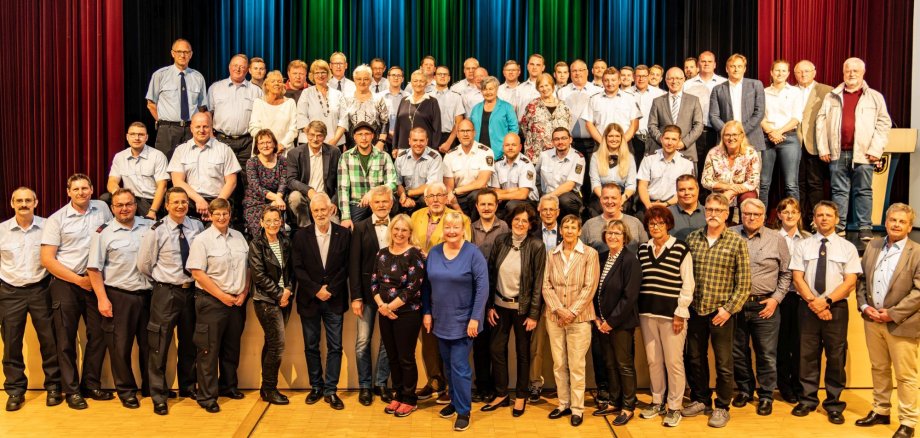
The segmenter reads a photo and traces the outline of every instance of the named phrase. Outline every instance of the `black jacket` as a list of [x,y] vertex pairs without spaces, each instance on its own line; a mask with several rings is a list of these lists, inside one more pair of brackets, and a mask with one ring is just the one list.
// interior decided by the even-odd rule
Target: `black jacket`
[[[288,193],[298,191],[306,195],[309,189],[310,174],[309,151],[309,145],[300,145],[289,151],[286,159],[285,180]],[[323,144],[321,149],[323,164],[323,177],[325,193],[329,195],[334,205],[338,205],[337,198],[337,187],[338,167],[341,155],[341,151],[336,147]]]
[[[596,316],[605,320],[609,326],[616,330],[623,330],[635,328],[639,325],[638,306],[638,299],[642,277],[641,266],[635,253],[626,248],[624,248],[606,276],[600,279],[599,293],[595,295],[593,301]],[[609,255],[609,250],[599,254],[600,269],[602,272]]]
[[278,304],[283,294],[283,289],[278,285],[279,279],[283,278],[285,286],[293,292],[295,288],[291,286],[291,240],[282,234],[278,234],[283,260],[283,268],[279,263],[263,232],[249,243],[248,264],[252,273],[253,291],[253,299],[260,301]]
[[298,312],[303,316],[309,317],[318,315],[321,300],[315,297],[323,285],[327,285],[327,291],[332,295],[327,301],[330,311],[340,315],[348,309],[348,256],[350,248],[350,230],[331,222],[331,237],[325,267],[323,266],[315,231],[317,225],[313,224],[296,232],[293,241],[293,255],[292,268],[297,287],[297,296]]
[[354,226],[349,257],[349,283],[351,300],[362,300],[364,304],[376,309],[376,303],[371,292],[371,277],[375,267],[376,255],[380,249],[374,224],[375,217],[372,215],[368,218],[358,222]]
[[[529,234],[521,244],[521,271],[520,294],[518,298],[518,315],[524,315],[529,318],[536,320],[540,318],[543,304],[542,297],[542,290],[546,258],[546,249],[541,238],[530,235]],[[512,250],[512,232],[500,235],[496,238],[488,261],[490,294],[487,303],[487,309],[493,308],[497,290],[497,277],[499,268],[507,255]]]

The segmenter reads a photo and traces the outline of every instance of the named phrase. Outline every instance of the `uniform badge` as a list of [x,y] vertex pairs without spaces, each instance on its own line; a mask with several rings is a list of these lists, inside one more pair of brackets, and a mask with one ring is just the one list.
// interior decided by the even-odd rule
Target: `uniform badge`
[[526,176],[527,179],[529,180],[533,180],[535,176],[534,171],[527,171]]
[[581,174],[583,170],[583,165],[581,164],[576,164],[575,169],[575,173],[577,174]]
[[488,156],[487,158],[486,156],[486,162],[488,166],[492,166],[494,162],[494,158],[492,156]]
[[96,229],[97,234],[98,233],[102,233],[103,230],[107,227],[108,223],[105,223],[101,225]]

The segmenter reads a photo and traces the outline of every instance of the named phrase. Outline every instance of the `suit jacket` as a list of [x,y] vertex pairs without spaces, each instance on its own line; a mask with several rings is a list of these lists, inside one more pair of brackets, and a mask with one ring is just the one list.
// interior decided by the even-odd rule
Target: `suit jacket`
[[295,235],[292,244],[293,260],[292,267],[297,289],[296,298],[299,313],[303,316],[310,317],[318,315],[322,301],[315,297],[323,285],[327,285],[327,291],[333,295],[327,301],[331,311],[341,315],[348,307],[348,259],[351,234],[349,230],[335,223],[331,223],[331,237],[325,267],[323,264],[316,236],[316,225],[312,224],[299,230]]
[[[888,314],[894,321],[886,324],[890,333],[895,336],[914,338],[920,337],[920,244],[908,239],[889,283],[889,288],[884,299],[883,308],[888,309]],[[868,244],[862,259],[863,274],[859,276],[857,287],[857,305],[859,309],[865,304],[874,306],[874,302],[871,298],[871,288],[873,284],[875,269],[879,256],[888,238],[876,238]],[[865,314],[861,312],[862,318],[869,320]]]
[[681,140],[686,148],[680,152],[687,158],[695,162],[698,157],[695,143],[702,133],[705,125],[699,98],[688,93],[682,93],[680,106],[677,121],[673,120],[670,109],[670,92],[658,97],[653,100],[648,122],[648,130],[649,136],[646,146],[646,155],[650,154],[661,148],[659,139],[665,126],[673,124],[679,126],[682,132]]
[[[636,254],[628,248],[624,248],[606,276],[600,279],[599,297],[594,299],[595,312],[598,318],[603,318],[614,330],[623,330],[636,328],[639,324],[638,300],[642,276],[641,266]],[[610,254],[608,250],[599,255],[599,263],[601,274]]]
[[831,86],[815,82],[815,86],[807,96],[804,96],[804,104],[803,119],[798,128],[800,137],[807,152],[812,155],[817,155],[816,136],[816,118],[821,107],[825,96],[834,89]]
[[349,283],[351,300],[361,299],[364,303],[376,309],[376,303],[371,292],[371,277],[374,271],[377,253],[380,249],[374,225],[375,216],[371,215],[370,217],[355,223],[353,234],[351,238],[351,245],[349,257]]
[[[298,191],[305,195],[308,194],[310,177],[309,145],[299,145],[289,151],[287,156],[285,178],[288,192]],[[334,205],[338,205],[337,200],[338,190],[337,186],[338,168],[341,152],[338,148],[323,143],[321,150],[323,162],[323,177],[325,193],[331,198]]]
[[[742,97],[741,101],[742,109],[741,119],[745,133],[750,143],[758,151],[766,150],[766,144],[761,125],[765,112],[765,98],[763,85],[760,81],[744,78],[742,84]],[[727,81],[716,86],[711,93],[709,114],[711,127],[720,133],[726,122],[734,119],[729,86],[731,82]]]

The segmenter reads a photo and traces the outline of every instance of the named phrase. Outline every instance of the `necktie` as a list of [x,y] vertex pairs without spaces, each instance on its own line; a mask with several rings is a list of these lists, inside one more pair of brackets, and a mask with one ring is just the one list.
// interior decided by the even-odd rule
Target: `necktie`
[[342,80],[339,80],[337,84],[337,89],[338,91],[342,91]]
[[189,103],[188,98],[187,89],[184,72],[180,72],[180,116],[182,121],[190,121],[189,107]]
[[375,85],[375,93],[379,93],[379,83]]
[[816,293],[820,295],[824,294],[826,287],[827,252],[826,244],[829,240],[826,238],[821,238],[821,245],[819,249],[819,256],[816,268],[814,285]]
[[187,275],[191,276],[190,272],[185,268],[189,255],[190,247],[187,239],[184,233],[184,224],[178,224],[179,236],[179,241],[180,255],[182,263],[183,272]]
[[672,117],[672,123],[676,123],[679,111],[678,96],[674,95],[675,96],[672,96],[671,108],[670,109]]

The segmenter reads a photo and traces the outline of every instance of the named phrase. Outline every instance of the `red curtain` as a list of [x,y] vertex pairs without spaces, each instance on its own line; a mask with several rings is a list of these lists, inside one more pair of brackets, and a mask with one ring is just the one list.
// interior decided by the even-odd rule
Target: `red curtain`
[[[869,86],[881,92],[885,97],[889,111],[896,126],[909,127],[910,105],[913,0],[759,0],[759,19],[758,76],[767,83],[772,60],[783,58],[794,64],[801,59],[809,59],[817,66],[817,81],[834,86],[841,84],[843,61],[850,57],[859,57],[866,62],[867,70],[865,78]],[[794,83],[794,77],[790,74],[790,81]]]
[[5,2],[0,18],[0,56],[7,64],[0,88],[0,159],[2,188],[0,217],[6,218],[12,215],[8,200],[12,190],[21,185],[29,186],[38,193],[40,215],[47,216],[66,202],[66,178],[73,173],[86,173],[92,178],[97,194],[105,189],[105,178],[112,155],[124,147],[124,87],[122,2],[118,0],[32,0]]

